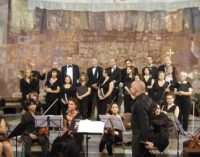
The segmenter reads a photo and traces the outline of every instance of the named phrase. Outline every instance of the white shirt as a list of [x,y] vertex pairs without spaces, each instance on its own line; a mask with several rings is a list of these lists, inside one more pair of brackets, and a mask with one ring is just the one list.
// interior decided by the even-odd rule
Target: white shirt
[[73,68],[72,67],[68,67],[67,65],[66,75],[70,76],[73,83]]
[[96,69],[96,67],[93,67],[92,69],[93,75],[95,75]]

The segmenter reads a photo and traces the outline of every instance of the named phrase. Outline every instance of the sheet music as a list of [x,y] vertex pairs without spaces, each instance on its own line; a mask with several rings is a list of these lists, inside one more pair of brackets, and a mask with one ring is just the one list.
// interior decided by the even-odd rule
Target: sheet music
[[111,123],[109,119],[109,115],[99,115],[100,120],[103,122],[104,122],[105,128],[112,128],[112,127]]
[[68,101],[67,94],[67,93],[64,94],[65,98],[65,101]]
[[81,133],[92,133],[103,134],[104,132],[104,123],[100,121],[83,120],[82,120],[79,122],[78,132]]
[[[63,116],[61,115],[55,115],[57,116],[53,115],[47,115],[43,116],[35,116],[35,127],[56,127],[63,128]],[[49,122],[50,122],[48,126],[48,120],[47,120],[49,117]]]
[[105,94],[102,87],[101,89],[100,87],[101,94],[104,98]]
[[119,129],[120,130],[125,131],[125,128],[123,123],[121,117],[115,116],[110,116],[110,118],[112,122],[115,129]]
[[110,128],[115,127],[113,128],[118,129],[124,131],[125,131],[125,128],[121,118],[122,117],[110,115],[99,115],[101,121],[104,122],[106,128]]

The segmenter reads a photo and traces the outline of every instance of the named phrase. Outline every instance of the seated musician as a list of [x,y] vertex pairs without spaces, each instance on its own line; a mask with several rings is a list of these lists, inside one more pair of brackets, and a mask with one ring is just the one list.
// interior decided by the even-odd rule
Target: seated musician
[[42,115],[45,110],[46,109],[44,104],[42,104],[39,100],[39,94],[37,92],[33,91],[34,92],[30,92],[29,99],[29,100],[32,99],[35,101],[36,105],[36,112],[34,112],[38,115]]
[[178,119],[179,113],[179,107],[174,104],[175,97],[173,93],[168,93],[166,97],[166,102],[167,102],[162,108],[162,112],[164,112],[164,113],[169,115],[172,114],[176,116]]
[[12,147],[7,138],[6,137],[7,130],[6,127],[6,123],[4,118],[0,116],[0,157],[1,157],[3,152],[5,152],[6,157],[14,157]]
[[64,123],[64,127],[60,137],[58,137],[54,140],[51,151],[51,157],[57,157],[61,155],[61,156],[66,157],[79,157],[80,152],[82,147],[83,137],[83,136],[79,134],[74,132],[74,128],[76,125],[75,119],[81,119],[81,116],[77,109],[77,99],[73,98],[69,98],[71,99],[68,99],[68,109],[65,116]]
[[[169,143],[168,126],[168,119],[167,115],[162,112],[159,105],[156,105],[156,108],[154,110],[154,115],[152,116],[151,123],[153,129],[152,130],[150,133],[150,136],[148,141],[141,141],[144,142],[146,149],[148,149],[150,153],[151,151],[152,150],[156,148],[161,152],[163,152],[168,145]],[[153,156],[153,154],[149,153],[148,156]]]
[[[105,129],[104,135],[102,137],[101,141],[99,145],[99,157],[101,157],[104,149],[106,145],[107,151],[109,156],[112,156],[113,154],[112,150],[112,146],[114,143],[121,142],[122,140],[122,131],[117,129],[112,128],[109,128]],[[119,112],[119,109],[117,104],[116,103],[112,103],[114,104],[111,104],[110,109],[110,114],[114,116],[117,116],[121,118],[121,117],[118,112]]]
[[22,124],[26,125],[26,128],[23,134],[22,138],[24,142],[25,150],[25,157],[32,157],[31,148],[32,144],[36,141],[42,146],[42,155],[43,157],[47,157],[48,149],[48,141],[47,137],[44,136],[39,134],[39,128],[38,130],[35,126],[35,119],[36,103],[35,101],[31,99],[31,100],[26,102],[26,104],[28,111],[24,114],[22,115],[21,122]]

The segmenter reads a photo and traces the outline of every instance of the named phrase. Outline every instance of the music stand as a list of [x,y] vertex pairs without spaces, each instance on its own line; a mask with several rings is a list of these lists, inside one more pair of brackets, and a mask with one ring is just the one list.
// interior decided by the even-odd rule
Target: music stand
[[103,134],[104,130],[104,123],[100,121],[93,121],[89,120],[85,119],[87,120],[80,120],[79,124],[78,125],[78,133],[81,133],[86,135],[86,157],[88,157],[88,145],[90,137],[88,136],[89,134],[94,135],[98,135]]
[[179,140],[179,136],[180,134],[187,137],[187,135],[182,126],[180,122],[176,116],[174,116],[176,126],[177,130],[177,157],[179,157],[179,147],[180,145]]
[[28,122],[26,123],[19,123],[12,132],[11,132],[7,138],[9,139],[15,137],[16,137],[15,140],[16,138],[16,146],[15,144],[16,148],[16,157],[17,157],[17,148],[18,148],[17,144],[17,136],[22,135],[24,132],[27,126]]
[[42,128],[40,127],[44,128],[42,127],[49,127],[47,128],[52,127],[56,127],[60,129],[64,128],[63,127],[63,116],[61,115],[55,115],[57,116],[53,115],[46,115],[44,116],[35,116],[35,127]]
[[99,115],[101,121],[104,122],[105,126],[105,128],[109,128],[116,129],[120,130],[125,131],[125,128],[123,123],[121,117],[110,115]]
[[50,134],[49,129],[49,127],[55,127],[59,128],[59,133],[60,131],[63,127],[63,116],[61,115],[46,115],[44,116],[35,116],[35,127],[38,128],[48,128],[48,134],[47,138],[49,139]]

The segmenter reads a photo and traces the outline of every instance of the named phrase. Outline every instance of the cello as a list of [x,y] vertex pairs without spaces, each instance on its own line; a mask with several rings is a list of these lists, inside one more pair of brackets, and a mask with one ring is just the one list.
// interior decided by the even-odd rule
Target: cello
[[188,145],[188,149],[200,149],[200,128],[195,132],[197,133],[193,135],[189,141]]

